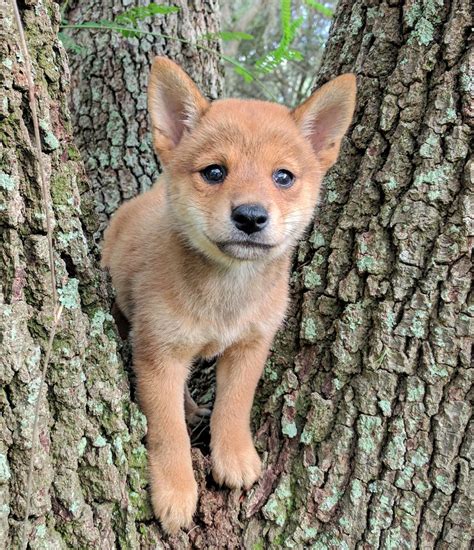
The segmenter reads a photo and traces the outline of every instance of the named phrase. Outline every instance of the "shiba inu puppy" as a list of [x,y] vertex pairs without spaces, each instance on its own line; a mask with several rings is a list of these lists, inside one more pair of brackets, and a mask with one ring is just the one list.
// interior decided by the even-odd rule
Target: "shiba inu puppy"
[[[341,140],[353,117],[356,88],[354,75],[345,74],[324,85],[294,110],[265,101],[230,99],[208,102],[183,70],[167,58],[155,58],[151,71],[148,100],[154,143],[165,172],[151,190],[120,206],[104,236],[103,263],[110,271],[117,294],[117,305],[131,324],[134,368],[140,404],[148,420],[147,440],[153,509],[167,532],[190,526],[198,499],[185,418],[185,388],[191,362],[197,357],[218,357],[216,398],[211,419],[211,448],[214,479],[232,488],[249,488],[260,476],[261,462],[254,447],[249,424],[253,397],[273,338],[284,317],[288,298],[288,284],[291,254],[312,217],[323,175],[337,159]],[[197,406],[187,398],[187,411],[193,411]]]

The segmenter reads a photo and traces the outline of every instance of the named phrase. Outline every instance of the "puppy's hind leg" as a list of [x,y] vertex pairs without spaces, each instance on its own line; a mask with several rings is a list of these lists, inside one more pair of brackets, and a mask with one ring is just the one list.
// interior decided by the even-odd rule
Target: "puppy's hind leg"
[[196,403],[192,397],[187,383],[185,387],[184,398],[184,402],[186,421],[189,426],[194,426],[202,421],[204,417],[209,417],[211,414],[211,410],[205,407],[201,407]]

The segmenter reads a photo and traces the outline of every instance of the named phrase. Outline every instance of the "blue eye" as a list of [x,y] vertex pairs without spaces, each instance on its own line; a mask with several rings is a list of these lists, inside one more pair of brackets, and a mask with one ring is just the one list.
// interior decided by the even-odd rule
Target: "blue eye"
[[206,182],[210,184],[219,184],[223,182],[227,174],[226,168],[223,166],[214,164],[207,167],[200,171],[201,175]]
[[284,169],[279,169],[274,172],[272,176],[274,183],[278,186],[282,188],[288,188],[292,186],[295,180],[295,176],[289,171]]

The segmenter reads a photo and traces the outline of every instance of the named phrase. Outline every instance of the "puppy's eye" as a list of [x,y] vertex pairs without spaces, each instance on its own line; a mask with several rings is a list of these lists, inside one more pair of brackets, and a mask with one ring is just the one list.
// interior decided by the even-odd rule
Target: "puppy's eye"
[[219,184],[223,182],[227,174],[226,168],[223,166],[214,164],[207,167],[200,171],[201,175],[206,182],[210,184]]
[[289,171],[284,169],[279,169],[274,172],[272,177],[275,184],[283,188],[288,188],[292,186],[295,180],[295,176]]

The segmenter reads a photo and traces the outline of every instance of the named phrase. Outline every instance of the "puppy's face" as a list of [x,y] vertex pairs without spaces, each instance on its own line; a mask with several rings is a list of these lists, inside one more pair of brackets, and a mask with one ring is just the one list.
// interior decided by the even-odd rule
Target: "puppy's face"
[[[265,261],[282,255],[295,245],[311,219],[323,175],[337,157],[340,141],[350,122],[354,106],[355,85],[352,75],[345,76],[339,86],[329,85],[329,90],[318,98],[318,92],[294,111],[270,102],[230,99],[208,103],[183,71],[167,59],[157,58],[153,65],[149,91],[149,106],[152,118],[154,142],[164,166],[169,202],[175,225],[191,245],[211,258],[223,263],[238,261]],[[314,126],[315,119],[319,120],[318,128]]]
[[170,198],[177,222],[192,243],[212,257],[228,257],[241,260],[252,260],[270,258],[282,253],[295,243],[311,218],[319,186],[320,170],[309,143],[301,135],[288,109],[278,105],[259,101],[223,100],[211,104],[192,131],[184,134],[180,142],[173,151],[167,166]]

